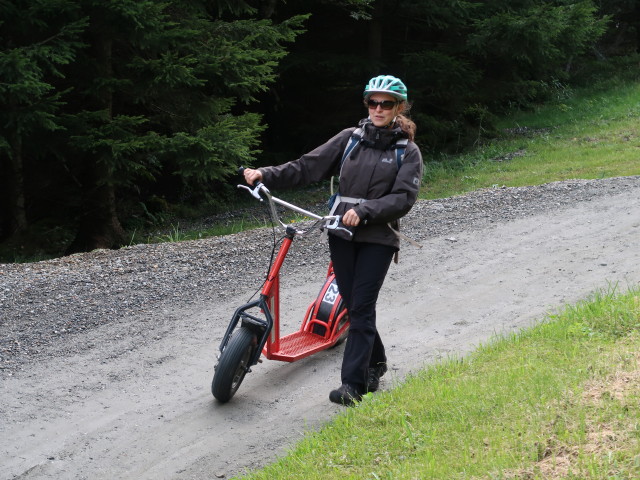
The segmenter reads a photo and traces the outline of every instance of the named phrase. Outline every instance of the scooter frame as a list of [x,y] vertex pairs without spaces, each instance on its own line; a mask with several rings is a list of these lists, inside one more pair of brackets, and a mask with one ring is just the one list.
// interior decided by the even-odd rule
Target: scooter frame
[[[212,395],[223,404],[232,398],[245,376],[263,355],[268,359],[291,362],[304,358],[336,345],[345,339],[349,328],[349,318],[335,280],[334,268],[330,262],[324,283],[316,299],[308,307],[299,330],[281,338],[280,331],[280,272],[295,237],[303,235],[320,225],[328,229],[350,231],[340,226],[340,215],[320,216],[271,195],[266,186],[259,182],[252,189],[244,185],[237,185],[262,202],[267,197],[272,220],[284,229],[284,237],[257,299],[236,308],[219,347],[220,352],[212,383]],[[276,204],[316,220],[309,230],[303,231],[281,222],[276,209]]]

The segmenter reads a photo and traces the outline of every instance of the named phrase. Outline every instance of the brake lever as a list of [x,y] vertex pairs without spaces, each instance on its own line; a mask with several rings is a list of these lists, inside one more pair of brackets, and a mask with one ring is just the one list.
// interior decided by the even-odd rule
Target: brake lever
[[336,230],[341,230],[345,232],[351,237],[353,236],[353,232],[343,227],[337,227],[333,229]]
[[[338,230],[336,229],[341,228],[343,227],[339,227],[340,217],[339,215],[335,215],[327,219],[327,224],[325,224],[325,228],[333,230]],[[330,224],[330,219],[333,219]]]
[[268,193],[269,192],[264,185],[260,182],[259,181],[253,189],[246,185],[242,185],[240,184],[236,186],[239,188],[244,189],[248,191],[252,196],[262,202],[264,201],[259,192],[263,189]]
[[349,236],[353,236],[353,232],[346,228],[342,227],[339,226],[341,216],[338,215],[332,216],[333,220],[330,224],[328,219],[327,222],[324,227],[330,230],[340,230],[345,232],[349,234]]

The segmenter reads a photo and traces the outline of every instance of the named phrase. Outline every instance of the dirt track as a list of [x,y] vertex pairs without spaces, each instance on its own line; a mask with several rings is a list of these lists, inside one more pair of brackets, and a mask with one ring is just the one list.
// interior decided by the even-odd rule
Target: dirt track
[[[153,342],[126,334],[140,318],[129,317],[65,338],[65,342],[93,346],[65,356],[53,356],[24,365],[19,374],[3,377],[1,386],[0,479],[183,479],[228,478],[271,461],[308,431],[331,419],[342,408],[328,402],[328,391],[338,385],[342,346],[290,365],[266,360],[253,369],[230,404],[218,405],[209,390],[217,345],[233,310],[253,293],[253,287],[239,296],[158,311],[149,326]],[[625,188],[571,206],[423,240],[424,248],[404,246],[399,265],[392,265],[379,303],[379,325],[392,369],[383,379],[382,388],[387,390],[411,371],[450,354],[464,354],[496,334],[524,328],[562,305],[582,299],[595,290],[615,285],[621,290],[640,283],[640,178],[636,177]],[[309,269],[298,268],[283,280],[288,326],[292,330],[319,289],[318,275],[325,267],[314,263]]]

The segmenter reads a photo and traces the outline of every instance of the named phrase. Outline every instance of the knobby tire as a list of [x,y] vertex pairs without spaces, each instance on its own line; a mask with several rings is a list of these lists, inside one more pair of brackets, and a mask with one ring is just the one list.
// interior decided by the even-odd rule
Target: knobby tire
[[219,402],[224,403],[228,402],[235,394],[243,380],[250,366],[249,364],[257,342],[256,334],[246,327],[241,327],[234,333],[221,354],[212,382],[212,394]]

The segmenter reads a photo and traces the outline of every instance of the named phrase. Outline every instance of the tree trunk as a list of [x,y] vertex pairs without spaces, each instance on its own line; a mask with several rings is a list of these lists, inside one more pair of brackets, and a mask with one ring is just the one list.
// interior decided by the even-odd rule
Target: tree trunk
[[28,224],[26,213],[25,199],[22,144],[22,140],[17,132],[13,132],[10,136],[11,153],[6,164],[7,177],[6,181],[7,189],[6,201],[8,208],[7,218],[3,220],[7,230],[3,236],[12,236],[26,231]]
[[67,249],[66,254],[90,251],[101,248],[112,249],[121,247],[125,242],[125,233],[119,221],[117,213],[115,187],[109,183],[104,183],[108,175],[106,164],[98,159],[92,159],[92,168],[88,173],[90,177],[85,179],[85,183],[91,190],[85,193],[85,208],[76,237],[72,243]]
[[259,12],[260,18],[265,19],[270,19],[274,13],[276,8],[277,0],[260,0]]
[[632,24],[635,29],[636,36],[635,37],[635,51],[640,54],[640,2],[636,1],[635,8],[635,12],[634,10]]
[[382,36],[383,26],[382,22],[384,13],[383,0],[375,0],[371,21],[369,23],[368,48],[368,55],[370,60],[375,64],[379,64],[382,57]]
[[[116,192],[109,166],[112,160],[106,152],[88,158],[86,163],[88,170],[84,180],[85,190],[84,194],[85,200],[84,211],[76,237],[68,248],[67,253],[89,251],[100,248],[112,249],[121,247],[125,242],[125,233],[119,221],[117,211]],[[94,38],[95,42],[96,59],[98,66],[98,76],[102,78],[109,78],[113,77],[112,64],[112,42],[106,35],[100,34],[99,29]],[[97,99],[99,108],[106,110],[108,123],[113,117],[113,94],[110,87],[105,87]]]
[[9,186],[11,183],[9,180],[9,158],[5,155],[0,155],[0,242],[8,238],[11,230],[10,213],[10,204]]

